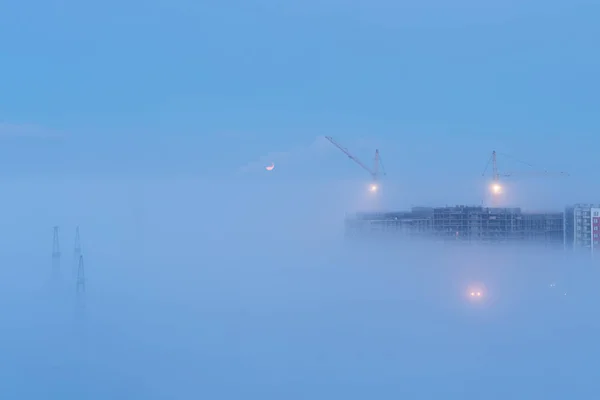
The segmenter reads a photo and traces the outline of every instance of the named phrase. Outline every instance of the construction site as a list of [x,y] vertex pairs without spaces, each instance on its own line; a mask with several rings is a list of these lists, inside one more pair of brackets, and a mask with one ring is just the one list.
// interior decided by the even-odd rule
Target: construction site
[[359,237],[385,235],[408,239],[427,237],[444,241],[453,241],[485,243],[519,243],[528,242],[542,244],[546,246],[564,246],[564,217],[562,212],[535,213],[524,212],[519,208],[491,208],[479,206],[456,206],[452,207],[417,207],[404,212],[360,213],[345,216],[345,232],[347,237]]
[[[600,249],[600,205],[588,204],[579,204],[568,206],[563,210],[538,212],[526,211],[519,207],[501,207],[504,192],[503,179],[514,176],[569,176],[564,172],[553,172],[531,169],[532,165],[507,155],[503,156],[528,166],[528,171],[499,173],[497,162],[498,153],[493,150],[483,171],[482,177],[491,169],[487,205],[462,205],[438,207],[413,207],[409,210],[403,211],[380,210],[369,212],[358,212],[346,214],[344,225],[346,238],[391,238],[395,240],[424,239],[447,242],[489,244],[524,244],[569,249],[580,249],[593,252],[595,247]],[[325,137],[329,141],[371,176],[368,189],[373,197],[380,196],[381,177],[385,175],[379,150],[375,150],[373,167],[369,167],[331,137]]]

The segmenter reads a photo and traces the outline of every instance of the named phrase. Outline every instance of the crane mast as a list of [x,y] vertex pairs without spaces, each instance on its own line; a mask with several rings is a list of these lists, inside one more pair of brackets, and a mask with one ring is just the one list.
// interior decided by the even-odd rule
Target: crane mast
[[496,151],[493,151],[492,154],[492,170],[493,176],[492,180],[495,182],[499,182],[499,175],[497,165],[497,158]]
[[376,148],[375,153],[374,161],[373,176],[374,180],[377,180],[377,178],[379,174],[379,167],[380,161],[379,150],[377,149]]

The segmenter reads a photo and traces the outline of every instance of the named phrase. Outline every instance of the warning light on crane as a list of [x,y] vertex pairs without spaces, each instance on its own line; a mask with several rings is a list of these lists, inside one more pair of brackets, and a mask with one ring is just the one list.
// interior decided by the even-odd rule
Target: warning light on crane
[[497,165],[496,151],[493,151],[490,159],[487,164],[482,176],[485,176],[485,173],[491,161],[492,165],[492,183],[490,187],[491,191],[493,195],[499,195],[502,191],[502,187],[499,182],[499,176]]
[[369,187],[369,191],[373,193],[378,192],[380,188],[379,185],[379,179],[380,175],[385,175],[385,170],[381,174],[379,170],[380,165],[382,170],[384,169],[379,153],[378,149],[375,150],[374,164],[373,168],[370,168],[353,155],[344,147],[335,141],[332,137],[326,136],[325,138],[345,154],[352,160],[368,172],[371,176],[373,181]]

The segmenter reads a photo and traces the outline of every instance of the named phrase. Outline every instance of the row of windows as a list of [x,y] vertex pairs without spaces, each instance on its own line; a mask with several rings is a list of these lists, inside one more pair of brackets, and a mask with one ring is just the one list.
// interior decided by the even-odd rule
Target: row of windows
[[[585,217],[590,216],[590,212],[588,211],[576,211],[575,214],[578,217],[584,216]],[[593,214],[594,217],[596,217],[600,216],[600,212],[598,211],[594,211]]]

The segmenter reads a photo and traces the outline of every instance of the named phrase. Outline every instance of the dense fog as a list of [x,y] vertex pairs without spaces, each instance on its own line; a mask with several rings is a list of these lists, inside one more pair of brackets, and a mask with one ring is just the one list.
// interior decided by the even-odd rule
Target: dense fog
[[[1,275],[2,332],[1,392],[11,398],[238,398],[244,396],[267,398],[399,398],[470,397],[559,399],[578,396],[595,385],[597,374],[593,365],[600,352],[594,344],[600,327],[595,318],[597,270],[595,261],[560,251],[525,248],[487,248],[415,242],[343,240],[343,211],[362,204],[349,194],[359,183],[349,182],[326,185],[224,182],[211,184],[212,192],[200,189],[211,182],[193,180],[100,183],[82,188],[73,183],[50,185],[37,182],[13,188],[23,200],[8,213]],[[85,298],[76,298],[73,251],[75,227],[80,226],[86,278]],[[52,225],[60,225],[61,279],[51,280]],[[483,295],[474,301],[468,291],[479,290]],[[54,208],[43,208],[50,196]]]
[[[271,0],[215,1],[163,0],[47,1],[0,1],[0,207],[0,400],[90,399],[325,400],[436,399],[561,400],[599,398],[598,262],[588,255],[536,247],[487,247],[395,240],[347,241],[344,237],[344,213],[382,209],[398,211],[417,206],[486,205],[491,175],[481,176],[492,151],[497,151],[503,206],[520,206],[525,211],[562,211],[567,204],[600,202],[600,188],[596,183],[600,78],[600,2],[594,0],[454,1],[331,0],[279,1]],[[76,293],[75,228],[80,227],[86,293]],[[376,200],[366,189],[377,148],[385,171]],[[53,227],[59,226],[60,275],[52,275]],[[330,135],[369,168],[362,168],[324,138]],[[567,171],[568,178],[545,173]]]

